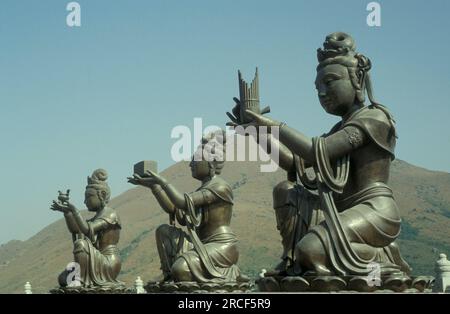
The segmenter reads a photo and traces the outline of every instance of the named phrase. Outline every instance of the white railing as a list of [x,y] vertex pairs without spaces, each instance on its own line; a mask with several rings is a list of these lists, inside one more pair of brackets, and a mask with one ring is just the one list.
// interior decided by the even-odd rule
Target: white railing
[[449,289],[450,291],[450,261],[447,260],[447,256],[444,254],[440,254],[439,258],[436,263],[435,266],[435,271],[436,275],[435,280],[433,287],[433,292],[438,292],[442,293],[447,291],[445,290]]

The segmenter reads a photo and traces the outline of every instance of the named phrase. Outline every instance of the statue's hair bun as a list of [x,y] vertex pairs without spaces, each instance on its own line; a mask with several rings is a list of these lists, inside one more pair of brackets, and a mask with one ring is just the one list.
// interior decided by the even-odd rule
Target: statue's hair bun
[[353,51],[355,51],[356,46],[355,43],[354,39],[348,34],[343,32],[335,32],[333,33],[332,33],[327,36],[323,45],[325,50],[326,49],[336,49],[334,50],[343,49],[347,49]]
[[220,174],[225,162],[226,144],[226,132],[221,129],[209,133],[202,137],[201,143],[197,149],[197,154],[201,155],[208,160],[215,170],[216,174]]
[[224,130],[220,129],[211,132],[204,136],[202,138],[201,144],[207,144],[212,141],[219,142],[217,143],[225,144],[226,142],[226,133]]
[[93,172],[91,176],[88,176],[87,181],[88,184],[86,188],[92,188],[98,190],[103,191],[106,193],[105,200],[108,201],[110,197],[111,193],[108,183],[106,181],[108,178],[108,174],[106,170],[102,169],[98,169]]
[[335,32],[328,35],[325,40],[323,44],[323,49],[318,48],[317,53],[318,62],[321,62],[326,59],[335,57],[340,56],[346,56],[351,52],[355,52],[356,46],[354,39],[346,33],[342,32]]
[[108,178],[108,174],[106,170],[102,169],[98,169],[94,171],[91,177],[94,180],[102,181],[106,181]]

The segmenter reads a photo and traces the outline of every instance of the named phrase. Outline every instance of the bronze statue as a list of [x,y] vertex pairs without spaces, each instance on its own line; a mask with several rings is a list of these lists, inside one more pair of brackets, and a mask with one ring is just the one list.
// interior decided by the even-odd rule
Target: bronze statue
[[[201,186],[194,192],[182,194],[163,177],[153,171],[147,171],[144,177],[136,173],[128,179],[130,183],[149,187],[164,211],[168,212],[170,219],[170,224],[160,225],[156,231],[156,242],[160,258],[163,281],[210,283],[218,283],[235,282],[246,279],[241,274],[237,265],[239,254],[237,246],[237,239],[230,227],[233,205],[233,194],[230,185],[219,176],[224,165],[226,137],[224,131],[216,131],[203,138],[190,163],[192,177],[202,182]],[[176,221],[182,226],[186,226],[186,231],[174,225]]]
[[[119,289],[124,287],[122,283],[116,279],[121,269],[121,261],[117,245],[119,241],[121,227],[121,223],[118,215],[113,209],[107,206],[110,199],[110,189],[106,181],[108,177],[107,172],[102,169],[97,169],[93,173],[87,180],[87,184],[85,192],[85,204],[88,210],[95,213],[94,217],[85,221],[77,209],[69,200],[69,190],[65,193],[59,192],[58,200],[53,201],[50,209],[64,213],[64,217],[68,228],[71,233],[74,246],[73,254],[75,262],[79,264],[80,278],[80,284],[79,288],[88,288]],[[67,280],[69,274],[66,269],[59,277],[58,280],[61,287],[66,287],[71,284]]]
[[[409,273],[410,268],[402,258],[395,242],[400,232],[401,219],[392,191],[388,185],[390,164],[393,159],[397,135],[393,118],[387,108],[374,101],[369,71],[372,65],[369,59],[355,50],[355,41],[347,34],[338,31],[327,36],[322,49],[318,49],[317,55],[319,61],[315,83],[320,103],[327,113],[341,117],[341,121],[321,136],[310,138],[285,124],[249,110],[245,111],[247,118],[252,117],[251,125],[273,127],[279,127],[279,138],[259,132],[257,140],[266,135],[268,141],[279,146],[279,164],[287,173],[287,180],[280,183],[273,190],[274,207],[284,250],[281,263],[265,275],[318,276],[367,276],[371,271],[370,264],[379,263],[382,277]],[[232,121],[226,124],[233,126],[248,125],[240,123],[240,100],[234,98],[236,104]],[[306,169],[312,167],[316,178],[307,175]],[[371,104],[364,105],[366,91]]]

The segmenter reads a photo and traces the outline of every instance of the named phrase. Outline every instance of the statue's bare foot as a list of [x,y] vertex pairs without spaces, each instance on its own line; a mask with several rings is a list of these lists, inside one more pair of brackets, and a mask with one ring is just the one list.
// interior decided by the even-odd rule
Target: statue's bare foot
[[249,282],[250,280],[251,279],[247,276],[243,274],[240,274],[236,279],[237,282]]
[[153,280],[155,282],[169,282],[173,281],[173,280],[172,276],[168,273],[163,273],[158,276],[158,277]]
[[264,276],[266,277],[279,276],[286,276],[287,274],[287,268],[288,261],[287,259],[283,259],[275,268],[266,272],[265,272]]
[[334,274],[333,272],[329,270],[326,266],[322,265],[316,265],[315,268],[315,270],[311,270],[304,273],[304,276],[333,276]]
[[282,276],[286,276],[287,274],[286,270],[278,270],[275,269],[267,271],[264,275],[265,277]]

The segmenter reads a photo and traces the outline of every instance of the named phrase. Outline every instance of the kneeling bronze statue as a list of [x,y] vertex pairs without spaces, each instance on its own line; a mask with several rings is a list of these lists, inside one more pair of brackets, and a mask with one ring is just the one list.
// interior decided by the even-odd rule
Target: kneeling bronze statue
[[[258,140],[265,135],[267,141],[279,147],[279,165],[288,173],[288,180],[281,182],[274,188],[273,196],[278,228],[281,234],[284,250],[281,263],[272,271],[267,272],[264,276],[295,276],[308,277],[367,278],[376,272],[385,281],[394,278],[401,283],[407,281],[410,268],[401,256],[396,241],[400,233],[401,220],[398,208],[388,183],[391,162],[394,158],[394,151],[397,137],[394,120],[387,108],[374,101],[369,73],[372,64],[369,59],[355,50],[355,41],[347,34],[339,32],[328,35],[322,49],[318,49],[318,63],[315,83],[320,103],[327,113],[338,116],[342,119],[328,133],[312,139],[285,124],[249,110],[243,112],[253,121],[247,125],[279,128],[279,139],[271,135],[258,134]],[[237,126],[240,122],[241,102],[235,98],[237,104],[233,110],[234,115],[228,125]],[[371,104],[364,105],[366,91]],[[307,175],[307,168],[311,168],[315,178]],[[344,281],[337,280],[336,286],[345,286]]]
[[[117,280],[121,267],[121,261],[117,245],[120,237],[121,223],[115,210],[107,206],[110,198],[110,189],[106,181],[108,176],[106,171],[98,168],[87,180],[84,202],[88,210],[96,213],[91,219],[85,220],[77,209],[69,200],[69,191],[65,193],[59,192],[58,200],[52,201],[51,210],[63,212],[67,226],[72,235],[74,247],[73,251],[75,266],[71,269],[63,271],[58,278],[61,289],[56,289],[55,293],[73,290],[81,290],[85,292],[108,292],[121,291],[125,289],[124,284]],[[69,276],[73,271],[78,272],[73,276]]]
[[[202,182],[201,186],[194,192],[182,194],[162,176],[152,171],[148,171],[143,175],[135,174],[128,179],[130,183],[149,187],[164,211],[168,212],[170,219],[170,224],[160,225],[156,231],[156,243],[161,263],[163,282],[187,282],[199,284],[196,289],[203,289],[204,284],[217,284],[218,289],[225,284],[247,282],[247,278],[241,275],[240,269],[237,265],[239,254],[237,244],[237,239],[230,226],[233,206],[233,196],[232,189],[228,183],[219,176],[225,163],[225,143],[226,139],[224,131],[216,131],[203,138],[189,165],[192,173],[192,177]],[[186,227],[186,231],[174,225],[177,221],[179,225]]]

